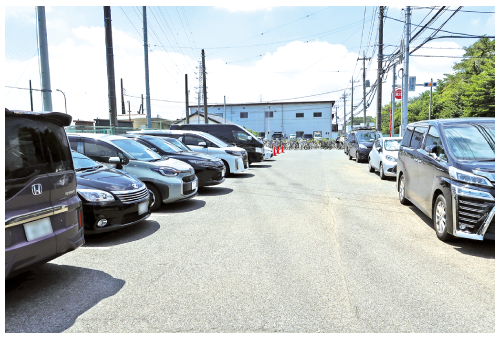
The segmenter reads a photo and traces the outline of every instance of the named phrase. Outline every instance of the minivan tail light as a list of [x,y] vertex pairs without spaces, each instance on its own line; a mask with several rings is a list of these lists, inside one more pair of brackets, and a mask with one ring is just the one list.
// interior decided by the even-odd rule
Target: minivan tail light
[[82,209],[78,210],[79,224],[79,228],[80,230],[83,226],[82,210],[80,210]]

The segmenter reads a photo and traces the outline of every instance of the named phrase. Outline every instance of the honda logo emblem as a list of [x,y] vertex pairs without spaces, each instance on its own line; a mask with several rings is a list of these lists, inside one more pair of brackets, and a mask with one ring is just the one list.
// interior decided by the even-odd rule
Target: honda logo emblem
[[40,195],[42,192],[42,185],[40,184],[33,184],[32,187],[32,191],[33,195]]

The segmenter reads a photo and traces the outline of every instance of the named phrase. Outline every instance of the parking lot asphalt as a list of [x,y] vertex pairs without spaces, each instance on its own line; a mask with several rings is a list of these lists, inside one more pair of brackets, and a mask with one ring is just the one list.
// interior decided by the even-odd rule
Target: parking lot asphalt
[[222,185],[200,189],[197,197],[191,200],[163,206],[146,221],[108,234],[87,236],[85,246],[6,282],[5,332],[494,332],[495,253],[494,243],[460,239],[446,244],[437,239],[430,219],[413,206],[399,204],[395,180],[380,180],[377,172],[370,174],[366,163],[357,164],[338,150],[311,150],[307,151],[288,151],[268,161],[253,164],[245,173],[230,175]]

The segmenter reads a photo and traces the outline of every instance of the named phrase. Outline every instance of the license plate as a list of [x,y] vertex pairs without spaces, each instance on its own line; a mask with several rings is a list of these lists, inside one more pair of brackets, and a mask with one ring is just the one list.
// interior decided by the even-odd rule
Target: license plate
[[138,215],[140,215],[144,214],[148,212],[149,201],[146,201],[139,204],[138,205]]
[[221,176],[224,177],[225,175],[225,169],[223,169],[222,172]]
[[51,234],[53,233],[53,228],[52,230],[51,222],[49,217],[23,224],[24,228],[27,240],[27,241],[31,241]]

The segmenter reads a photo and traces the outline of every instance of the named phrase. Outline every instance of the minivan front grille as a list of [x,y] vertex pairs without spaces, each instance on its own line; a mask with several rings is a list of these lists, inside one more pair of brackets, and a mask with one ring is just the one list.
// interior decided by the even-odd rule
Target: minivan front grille
[[149,191],[145,185],[142,189],[130,191],[126,192],[126,191],[112,192],[119,200],[126,204],[141,201],[149,197]]
[[[462,197],[459,197],[458,202],[458,211],[457,215],[458,223],[458,228],[470,232],[476,233],[486,220],[488,216],[494,205],[494,203],[490,203],[486,201],[481,200]],[[494,232],[494,219],[490,224],[487,233],[491,233],[491,230],[493,226],[493,234]]]

